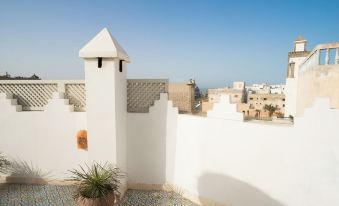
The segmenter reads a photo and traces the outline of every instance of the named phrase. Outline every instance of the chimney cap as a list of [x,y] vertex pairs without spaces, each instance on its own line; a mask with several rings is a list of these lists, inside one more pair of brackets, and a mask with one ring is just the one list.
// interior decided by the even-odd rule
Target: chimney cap
[[125,51],[119,44],[115,38],[111,35],[107,28],[104,28],[91,40],[79,51],[79,57],[86,59],[87,58],[96,58],[100,57],[107,58],[116,58],[129,62],[129,57]]
[[297,42],[307,41],[306,40],[303,36],[300,35],[299,34],[295,40]]

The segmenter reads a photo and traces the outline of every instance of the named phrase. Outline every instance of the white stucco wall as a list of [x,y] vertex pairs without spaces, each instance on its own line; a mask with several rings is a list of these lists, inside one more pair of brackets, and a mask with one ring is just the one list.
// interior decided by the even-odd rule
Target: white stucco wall
[[295,43],[295,51],[305,51],[305,45],[306,47],[305,42],[300,42],[302,43]]
[[293,62],[295,63],[294,70],[294,78],[288,78],[286,79],[285,96],[285,117],[287,117],[290,115],[294,117],[296,116],[297,100],[298,81],[298,77],[301,63],[307,58],[305,57],[297,57],[295,58],[290,58],[289,63]]
[[122,62],[122,72],[119,71],[119,61],[116,61],[115,64],[115,97],[116,101],[115,105],[115,109],[116,115],[115,113],[116,135],[116,149],[115,147],[117,157],[116,158],[116,163],[123,171],[127,171],[127,81],[126,77],[127,73],[127,64],[124,62]]
[[[252,206],[276,206],[285,205],[294,206],[339,205],[339,199],[337,195],[339,191],[339,139],[337,133],[339,118],[339,111],[329,109],[327,100],[320,100],[314,108],[308,110],[303,118],[295,118],[295,125],[271,125],[230,120],[219,118],[200,117],[189,115],[173,115],[172,119],[177,118],[177,127],[170,124],[169,128],[175,128],[176,138],[172,139],[175,147],[164,146],[166,139],[163,123],[155,119],[165,120],[166,102],[155,106],[157,112],[153,111],[148,114],[128,114],[129,125],[134,125],[128,127],[128,166],[129,182],[134,183],[161,184],[168,182],[174,184],[197,196],[215,200],[220,203],[229,205]],[[174,156],[174,165],[169,165],[168,158],[165,163],[165,155]],[[167,129],[167,133],[173,131]]]
[[220,98],[219,102],[214,103],[213,108],[213,109],[207,112],[207,117],[214,118],[226,119],[230,120],[243,121],[244,118],[242,113],[237,112],[237,104],[231,104],[230,97],[229,95],[221,95]]
[[103,59],[103,63],[102,68],[98,68],[97,63],[98,59],[94,58],[85,60],[85,70],[86,92],[86,103],[88,135],[88,147],[90,151],[89,155],[90,161],[104,162],[109,161],[116,164],[116,118],[115,116],[116,112],[115,81],[116,60],[110,59]]
[[271,205],[289,205],[293,206],[308,205],[338,205],[339,180],[339,139],[336,130],[339,120],[339,110],[328,110],[328,105],[322,101],[316,108],[310,109],[304,118],[297,118],[295,126],[284,126],[264,125],[217,119],[201,118],[197,117],[180,115],[178,121],[178,130],[176,158],[175,183],[198,195],[208,197],[228,205]]
[[160,101],[155,101],[154,106],[150,107],[149,113],[128,113],[128,123],[127,132],[128,136],[127,141],[127,159],[128,165],[127,169],[128,177],[128,181],[132,183],[162,184],[166,183],[167,175],[170,179],[174,169],[174,157],[176,130],[175,131],[178,110],[172,107],[172,102],[168,101],[167,94],[161,94]]
[[297,99],[296,101],[297,95],[297,79],[295,78],[287,78],[286,80],[285,99],[285,114],[284,112],[285,117],[289,117],[290,115],[294,117],[296,115]]
[[[72,112],[72,107],[70,107],[64,99],[57,99],[58,95],[54,95],[54,99],[50,100],[45,111],[17,112],[13,109],[8,109],[14,107],[8,99],[0,98],[0,151],[12,159],[26,162],[35,168],[50,174],[44,178],[59,179],[69,176],[66,171],[86,162],[88,157],[88,151],[77,149],[77,142],[76,135],[79,130],[86,129],[86,113],[82,112]],[[4,97],[3,93],[1,96]]]
[[124,62],[122,72],[119,71],[119,59],[113,58],[104,58],[102,62],[102,68],[98,68],[97,63],[97,59],[85,59],[86,96],[87,125],[88,129],[89,155],[90,161],[94,161],[103,163],[108,162],[116,164],[123,170],[126,170],[126,125],[127,103],[127,89],[126,76],[127,66]]
[[[194,195],[215,200],[221,203],[231,205],[278,206],[282,205],[295,206],[305,205],[310,206],[323,205],[330,206],[339,205],[339,139],[337,133],[339,118],[339,110],[329,109],[328,101],[321,99],[300,118],[295,118],[295,125],[271,125],[238,121],[233,119],[209,117],[201,117],[189,115],[178,115],[178,112],[167,99],[167,94],[161,94],[161,98],[150,109],[150,113],[127,113],[127,171],[129,183],[162,184],[169,182],[182,188]],[[88,151],[78,150],[76,146],[76,134],[79,129],[86,129],[86,113],[78,112],[73,112],[67,103],[56,95],[47,107],[46,112],[16,112],[8,99],[0,98],[0,112],[1,138],[0,151],[5,152],[10,157],[30,162],[38,168],[46,172],[51,171],[51,178],[62,178],[67,176],[66,171],[86,162],[88,158]]]

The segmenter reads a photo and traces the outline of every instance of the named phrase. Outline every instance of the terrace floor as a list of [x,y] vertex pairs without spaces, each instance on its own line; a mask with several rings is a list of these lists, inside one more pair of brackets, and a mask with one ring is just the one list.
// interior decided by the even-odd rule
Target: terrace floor
[[[3,206],[50,206],[71,206],[76,204],[72,196],[74,186],[64,185],[39,185],[17,184],[0,184],[0,205]],[[128,190],[125,196],[119,205],[120,206],[160,206],[164,205],[169,206],[195,206],[197,205],[185,199],[178,194],[172,192],[154,191]]]

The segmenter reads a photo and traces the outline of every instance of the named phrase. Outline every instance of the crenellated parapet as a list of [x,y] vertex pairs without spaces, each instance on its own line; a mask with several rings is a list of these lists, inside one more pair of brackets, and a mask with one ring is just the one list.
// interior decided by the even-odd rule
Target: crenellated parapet
[[85,111],[86,102],[85,93],[85,84],[83,80],[0,80],[0,93],[8,93],[12,94],[15,99],[17,99],[18,104],[22,106],[22,111],[44,111],[44,109],[52,97],[54,92],[59,92],[64,93],[65,97],[69,100],[70,104],[74,105],[74,111],[78,112]]
[[22,111],[22,106],[20,105],[18,105],[18,103],[17,99],[13,98],[13,95],[10,93],[0,93],[0,111],[3,111],[0,113],[9,112],[18,112]]
[[[17,101],[18,104],[22,106],[22,111],[43,111],[50,99],[52,99],[54,92],[60,92],[64,93],[65,98],[69,100],[69,104],[74,106],[74,112],[86,112],[86,105],[85,82],[84,80],[0,80],[0,93],[7,93],[12,94]],[[155,101],[160,99],[160,93],[168,93],[168,79],[127,79],[127,111],[134,113],[145,113],[149,112],[149,108],[153,105]]]
[[214,103],[213,108],[212,110],[207,112],[207,117],[224,119],[229,120],[243,121],[244,119],[243,114],[238,112],[237,111],[237,105],[230,102],[230,96],[228,95],[221,95],[219,102]]
[[299,68],[296,99],[297,99],[297,116],[303,115],[304,109],[312,106],[314,102],[317,97],[325,97],[329,98],[330,108],[339,108],[339,42],[335,43],[317,45],[310,54],[301,64]]
[[317,66],[326,65],[339,65],[339,42],[335,42],[337,43],[321,44],[316,46],[310,53],[307,57],[301,64],[299,68],[299,74],[304,72]]

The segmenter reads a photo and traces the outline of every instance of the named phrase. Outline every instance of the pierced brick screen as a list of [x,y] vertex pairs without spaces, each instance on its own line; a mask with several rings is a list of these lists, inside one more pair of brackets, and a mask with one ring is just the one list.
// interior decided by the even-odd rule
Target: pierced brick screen
[[52,97],[53,92],[65,92],[65,97],[70,100],[70,104],[74,105],[74,111],[85,111],[86,102],[85,95],[85,86],[84,81],[80,80],[67,80],[63,81],[57,80],[5,80],[0,82],[0,92],[13,94],[13,97],[18,100],[18,104],[22,106],[24,111],[43,111],[48,102]]
[[166,79],[130,79],[128,80],[127,81],[127,108],[128,112],[135,113],[148,113],[149,111],[149,107],[153,105],[155,101],[160,99],[160,93],[168,93],[168,80]]
[[44,106],[47,105],[48,101],[52,97],[52,93],[57,91],[58,84],[56,83],[3,83],[5,84],[0,84],[0,92],[3,92],[12,93],[14,98],[18,100],[18,104],[23,106],[23,110],[43,110]]
[[65,96],[68,100],[69,98],[69,103],[72,105],[74,105],[74,110],[77,111],[85,111],[86,103],[85,88],[85,84],[83,83],[66,83],[65,86]]
[[[67,80],[63,81],[53,80],[25,80],[21,81],[11,80],[0,81],[0,92],[12,93],[14,98],[18,100],[18,104],[23,106],[23,111],[43,111],[48,102],[52,97],[53,92],[65,92],[65,98],[69,99],[69,103],[74,106],[74,111],[80,112],[82,111],[86,111],[86,106],[85,83],[81,80]],[[128,112],[141,113],[145,113],[149,112],[149,107],[153,105],[155,101],[160,99],[160,93],[168,93],[168,79],[129,79],[127,82],[127,107]]]

